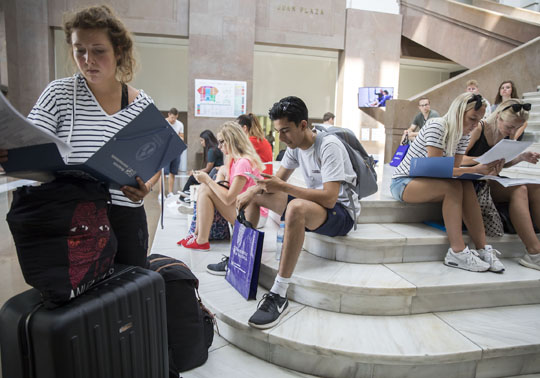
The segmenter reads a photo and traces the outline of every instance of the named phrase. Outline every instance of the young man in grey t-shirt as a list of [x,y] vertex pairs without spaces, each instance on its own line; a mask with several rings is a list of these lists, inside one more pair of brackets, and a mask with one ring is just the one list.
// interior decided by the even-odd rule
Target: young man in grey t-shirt
[[[356,176],[347,152],[344,146],[338,138],[332,135],[324,137],[320,149],[320,163],[314,154],[315,135],[308,126],[308,110],[304,102],[299,98],[291,96],[282,99],[270,109],[269,114],[280,140],[286,144],[287,148],[279,169],[275,176],[262,175],[267,179],[257,181],[257,185],[253,186],[237,198],[237,209],[245,208],[247,219],[253,224],[257,224],[260,206],[268,208],[279,214],[285,222],[285,231],[280,264],[278,274],[269,293],[264,296],[258,309],[249,320],[249,325],[256,328],[265,329],[276,325],[288,310],[287,289],[303,245],[305,232],[313,232],[333,237],[346,235],[353,226],[360,207],[356,193],[352,197],[354,207],[350,204],[345,182],[356,184]],[[296,168],[301,168],[307,188],[296,186],[286,182]],[[208,269],[219,269],[218,264],[211,264]],[[356,209],[357,214],[352,213],[352,208]]]
[[431,110],[430,105],[430,100],[425,97],[420,98],[418,103],[418,107],[420,111],[414,118],[411,125],[408,129],[403,132],[403,140],[406,135],[410,143],[414,140],[420,131],[420,129],[424,126],[428,119],[440,117],[439,113],[435,110]]

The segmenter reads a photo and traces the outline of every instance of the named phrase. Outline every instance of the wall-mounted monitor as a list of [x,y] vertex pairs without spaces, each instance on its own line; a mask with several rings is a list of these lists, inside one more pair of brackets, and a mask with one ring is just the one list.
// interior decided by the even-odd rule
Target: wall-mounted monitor
[[394,91],[394,87],[360,87],[358,93],[358,108],[367,107],[382,107],[386,106],[386,101],[393,99]]

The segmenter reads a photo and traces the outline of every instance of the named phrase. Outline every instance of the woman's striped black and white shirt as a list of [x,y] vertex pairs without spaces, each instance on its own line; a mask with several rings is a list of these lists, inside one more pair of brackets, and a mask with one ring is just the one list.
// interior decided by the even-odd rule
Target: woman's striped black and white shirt
[[[405,177],[409,176],[411,161],[413,157],[428,157],[427,150],[427,146],[435,147],[444,150],[444,143],[443,138],[446,127],[446,122],[444,118],[431,118],[426,123],[412,143],[402,161],[395,170],[391,178]],[[463,135],[459,141],[455,154],[464,155],[470,139],[470,135]],[[446,156],[446,152],[443,152],[443,156]]]
[[[82,75],[77,74],[71,77],[55,80],[48,85],[29,114],[28,119],[38,126],[52,133],[61,139],[67,141],[71,128],[74,100],[74,88],[76,82],[76,99],[74,124],[70,144],[73,148],[73,152],[69,155],[68,164],[82,164],[107,142],[113,136],[145,109],[153,100],[141,90],[137,97],[127,107],[112,115],[108,115],[99,104],[91,91]],[[142,202],[132,202],[119,190],[111,189],[112,203],[116,205],[132,207],[142,206]]]

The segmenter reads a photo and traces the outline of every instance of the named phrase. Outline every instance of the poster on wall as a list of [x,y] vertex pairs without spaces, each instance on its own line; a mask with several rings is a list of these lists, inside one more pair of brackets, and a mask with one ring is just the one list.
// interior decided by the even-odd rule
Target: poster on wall
[[243,81],[209,80],[210,79],[195,79],[195,117],[228,117],[235,118],[246,112],[246,100],[247,82]]

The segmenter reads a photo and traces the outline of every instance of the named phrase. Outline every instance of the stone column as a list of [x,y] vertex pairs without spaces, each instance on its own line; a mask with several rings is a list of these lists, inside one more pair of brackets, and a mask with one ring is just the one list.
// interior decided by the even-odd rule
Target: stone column
[[352,9],[347,9],[346,17],[345,42],[345,49],[340,53],[336,105],[336,123],[352,130],[361,138],[361,128],[372,128],[370,140],[362,139],[362,143],[369,153],[378,153],[384,142],[384,135],[380,132],[382,141],[373,141],[374,129],[381,128],[384,117],[384,109],[368,109],[362,110],[358,108],[358,87],[393,87],[395,96],[398,90],[401,31],[401,15],[390,14]]
[[54,69],[53,60],[52,33],[48,26],[47,0],[4,0],[4,9],[9,85],[9,97],[11,102],[23,115],[27,115],[43,90],[53,77]]
[[387,103],[384,117],[385,131],[384,163],[389,163],[401,141],[403,131],[409,128],[415,116],[419,111],[415,101],[403,100],[392,100]]
[[234,118],[194,117],[195,96],[195,79],[208,79],[242,81],[247,81],[247,112],[251,112],[252,102],[253,58],[254,53],[256,2],[252,0],[231,0],[227,1],[217,0],[196,0],[190,2],[189,13],[189,57],[188,90],[188,169],[199,168],[200,162],[195,160],[196,153],[202,151],[199,142],[199,135],[202,130],[209,129],[216,132],[220,125]]

